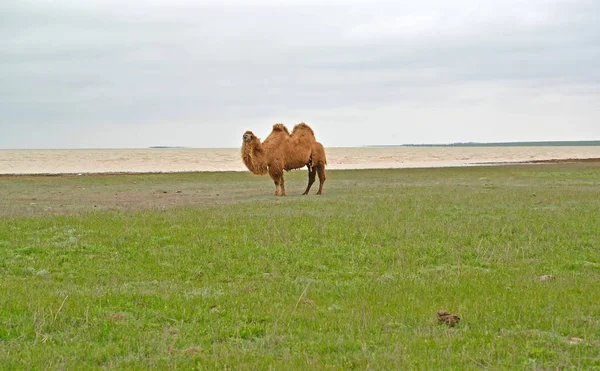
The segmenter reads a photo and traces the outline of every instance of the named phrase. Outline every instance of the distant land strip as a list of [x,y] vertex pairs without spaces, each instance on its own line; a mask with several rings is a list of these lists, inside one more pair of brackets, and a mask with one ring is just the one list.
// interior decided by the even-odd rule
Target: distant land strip
[[476,165],[514,165],[525,164],[523,165],[532,164],[560,164],[583,163],[600,163],[600,158],[569,158],[567,159],[559,159],[537,160],[511,161],[499,162],[485,162],[473,163]]
[[600,146],[600,140],[595,140],[591,141],[543,141],[521,142],[493,142],[489,143],[471,142],[462,142],[447,144],[413,144],[391,145],[371,145],[366,147],[530,147],[553,146]]

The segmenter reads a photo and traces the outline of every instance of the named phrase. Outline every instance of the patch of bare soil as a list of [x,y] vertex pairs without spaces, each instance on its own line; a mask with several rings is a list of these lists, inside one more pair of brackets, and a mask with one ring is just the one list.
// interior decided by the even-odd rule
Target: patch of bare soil
[[208,176],[200,174],[186,178],[179,175],[161,175],[157,176],[137,175],[108,176],[104,175],[82,176],[63,175],[57,176],[14,176],[10,180],[8,176],[0,177],[0,217],[5,216],[65,214],[104,211],[126,211],[167,209],[177,207],[189,207],[193,208],[220,205],[254,199],[247,196],[257,194],[265,188],[259,179],[245,178],[241,174],[237,178]]

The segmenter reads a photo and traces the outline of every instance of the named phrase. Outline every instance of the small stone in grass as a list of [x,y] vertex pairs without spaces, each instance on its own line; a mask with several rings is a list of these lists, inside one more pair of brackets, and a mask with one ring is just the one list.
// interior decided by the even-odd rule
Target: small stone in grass
[[548,281],[554,279],[554,276],[552,275],[543,275],[538,277],[538,280],[543,281]]
[[584,341],[584,339],[576,337],[572,337],[570,338],[569,339],[569,344],[578,344]]

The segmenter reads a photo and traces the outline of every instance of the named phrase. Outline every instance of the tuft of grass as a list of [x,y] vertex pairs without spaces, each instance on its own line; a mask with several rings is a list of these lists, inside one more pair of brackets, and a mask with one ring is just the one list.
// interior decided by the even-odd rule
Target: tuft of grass
[[[304,190],[306,174],[297,171],[286,175],[289,197],[275,198],[270,180],[243,173],[206,173],[64,177],[3,177],[0,183],[0,369],[79,368],[138,369],[146,368],[325,369],[517,369],[600,368],[600,227],[600,167],[599,163],[433,169],[330,171],[323,196],[295,196]],[[436,311],[441,309],[460,314],[461,322],[453,328],[438,325]]]

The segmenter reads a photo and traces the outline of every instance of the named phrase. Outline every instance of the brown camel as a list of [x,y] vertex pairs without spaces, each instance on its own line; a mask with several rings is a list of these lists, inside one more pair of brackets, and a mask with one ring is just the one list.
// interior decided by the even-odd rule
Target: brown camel
[[250,131],[246,131],[243,136],[243,140],[241,152],[243,162],[252,173],[259,175],[264,175],[268,173],[275,183],[275,196],[286,196],[283,172],[307,166],[309,179],[307,188],[303,194],[306,195],[315,181],[315,175],[318,174],[320,183],[317,194],[321,194],[326,179],[325,174],[326,157],[323,145],[316,141],[313,130],[305,123],[296,124],[291,133],[282,123],[274,124],[271,134],[262,142]]

